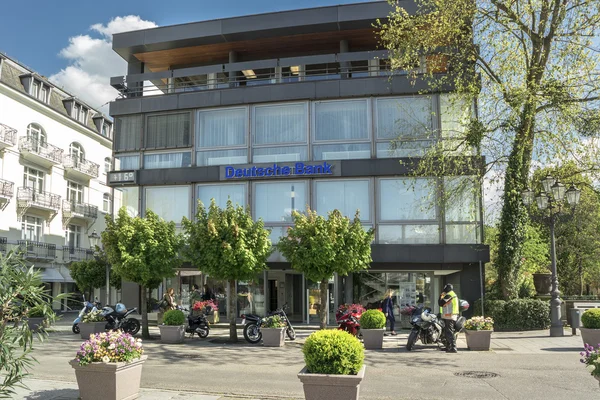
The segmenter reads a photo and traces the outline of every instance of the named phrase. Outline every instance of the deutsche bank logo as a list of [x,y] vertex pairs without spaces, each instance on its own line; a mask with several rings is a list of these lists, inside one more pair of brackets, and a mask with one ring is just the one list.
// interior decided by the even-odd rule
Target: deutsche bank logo
[[281,166],[277,164],[270,166],[260,167],[254,166],[250,167],[236,168],[229,166],[225,166],[225,179],[253,178],[262,177],[302,176],[319,175],[333,175],[332,164],[325,162],[315,165],[298,162],[291,166]]

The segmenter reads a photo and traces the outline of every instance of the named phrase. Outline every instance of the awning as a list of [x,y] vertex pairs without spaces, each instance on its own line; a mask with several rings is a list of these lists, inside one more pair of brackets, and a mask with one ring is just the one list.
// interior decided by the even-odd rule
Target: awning
[[59,271],[59,273],[63,276],[64,280],[64,282],[70,283],[74,283],[74,281],[70,274],[69,270],[65,267],[61,267]]
[[195,270],[197,271],[179,271],[179,275],[182,277],[195,276],[199,276],[201,275],[201,271]]
[[53,268],[46,268],[40,270],[42,277],[41,277],[43,282],[64,282],[65,280],[64,278],[57,269]]

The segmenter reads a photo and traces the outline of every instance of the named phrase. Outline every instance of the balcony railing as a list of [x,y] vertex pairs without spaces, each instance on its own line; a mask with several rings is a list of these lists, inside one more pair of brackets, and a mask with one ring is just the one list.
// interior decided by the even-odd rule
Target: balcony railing
[[79,248],[73,247],[63,247],[63,261],[82,261],[89,260],[93,259],[93,251],[90,249]]
[[99,165],[90,161],[81,158],[76,156],[70,155],[66,155],[63,160],[63,164],[66,169],[71,169],[79,172],[93,178],[97,178],[99,173]]
[[50,193],[37,191],[36,189],[27,187],[19,187],[17,193],[17,199],[19,203],[27,203],[28,206],[38,207],[52,210],[57,211],[60,207],[60,196]]
[[84,218],[96,219],[98,214],[98,207],[90,204],[77,202],[73,202],[69,200],[63,200],[63,214],[73,216],[80,216]]
[[17,134],[17,130],[6,125],[0,123],[0,142],[10,146],[14,146],[16,144]]
[[19,151],[26,151],[48,160],[53,163],[60,164],[62,160],[63,154],[63,150],[53,145],[48,143],[43,140],[39,140],[33,137],[28,137],[24,136],[19,139]]
[[56,256],[56,245],[42,242],[25,240],[18,240],[17,243],[20,249],[24,254],[26,258],[47,259],[54,259]]
[[14,183],[6,180],[0,179],[0,197],[10,198],[13,196],[14,192]]
[[0,237],[0,253],[6,253],[7,249],[7,237]]

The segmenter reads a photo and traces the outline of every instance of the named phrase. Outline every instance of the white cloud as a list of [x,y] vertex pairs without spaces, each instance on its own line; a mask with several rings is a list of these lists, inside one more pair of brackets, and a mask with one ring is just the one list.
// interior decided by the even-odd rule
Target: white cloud
[[108,113],[108,107],[106,103],[116,98],[118,93],[109,83],[112,76],[126,75],[126,62],[112,50],[112,35],[116,33],[156,27],[155,22],[143,20],[138,16],[131,16],[116,17],[106,24],[94,24],[89,29],[94,33],[99,34],[99,38],[86,34],[69,38],[69,45],[61,50],[60,56],[68,60],[70,65],[48,78],[54,83],[96,108],[100,108],[103,112]]

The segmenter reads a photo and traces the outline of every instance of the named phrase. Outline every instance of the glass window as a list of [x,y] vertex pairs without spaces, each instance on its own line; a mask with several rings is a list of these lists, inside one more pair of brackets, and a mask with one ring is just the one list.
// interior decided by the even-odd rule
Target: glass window
[[115,157],[115,171],[119,171],[124,170],[124,171],[131,170],[135,170],[139,169],[140,165],[140,157],[138,153],[134,155],[120,155]]
[[370,158],[371,152],[371,143],[356,143],[354,144],[339,144],[317,145],[313,146],[313,160],[332,160],[355,159],[366,159]]
[[228,109],[204,111],[198,111],[198,125],[196,131],[198,148],[224,147],[237,146],[243,146],[247,144],[247,112],[246,108]]
[[67,228],[65,235],[65,245],[70,248],[81,248],[81,234],[82,230],[81,226],[70,224]]
[[144,154],[144,168],[147,169],[174,168],[191,167],[191,152],[178,152],[176,153]]
[[197,152],[197,159],[196,161],[198,166],[211,166],[218,165],[241,164],[246,164],[248,161],[248,153],[247,149],[234,149],[232,150],[218,150]]
[[119,188],[114,188],[114,194],[115,208],[114,212],[117,213],[120,208],[125,207],[129,215],[133,217],[139,215],[139,187],[123,187]]
[[80,162],[85,160],[85,151],[82,146],[78,143],[73,141],[70,145],[69,150],[69,154],[71,157],[71,159],[75,166]]
[[306,191],[306,182],[299,181],[289,182],[257,183],[255,185],[254,218],[261,218],[266,222],[291,222],[291,211],[296,210],[304,211],[307,202]]
[[67,200],[74,204],[83,203],[84,198],[84,194],[83,185],[71,181],[67,181]]
[[22,240],[37,241],[42,241],[43,237],[43,222],[44,222],[42,218],[24,215],[22,218]]
[[477,181],[475,177],[462,176],[462,177],[444,177],[445,202],[446,204],[445,211],[445,217],[446,221],[479,221],[479,194]]
[[315,141],[335,141],[362,140],[369,139],[367,100],[352,100],[348,101],[315,102]]
[[110,128],[109,124],[103,122],[101,132],[102,136],[109,137],[110,139]]
[[191,145],[190,134],[190,113],[179,113],[175,114],[149,116],[147,119],[145,146],[147,148],[182,147],[186,147]]
[[109,213],[111,210],[111,197],[109,193],[104,193],[103,198],[103,212]]
[[419,97],[411,97],[384,99],[377,99],[377,139],[385,139],[426,137],[432,134],[432,113],[431,98],[427,96],[421,96]]
[[406,140],[408,141],[393,142],[380,142],[376,144],[376,158],[390,158],[413,157],[421,157],[425,155],[427,150],[432,146],[433,142],[428,140]]
[[438,225],[379,225],[378,230],[378,242],[384,244],[435,244],[439,243],[439,229]]
[[360,217],[362,221],[368,221],[371,219],[370,206],[370,198],[369,180],[333,180],[329,181],[315,181],[315,208],[319,215],[326,216],[328,212],[337,209],[344,215],[353,220],[356,210],[360,210]]
[[380,220],[384,221],[403,220],[432,220],[436,219],[436,187],[434,179],[424,178],[401,178],[399,179],[381,179],[379,182],[380,187],[379,194]]
[[307,109],[305,104],[285,104],[283,105],[261,106],[256,106],[254,110],[254,130],[253,143],[258,145],[267,144],[292,143],[305,143],[307,140]]
[[281,162],[308,161],[308,155],[307,146],[285,146],[283,147],[279,147],[255,148],[253,151],[253,161],[256,163]]
[[36,98],[38,98],[39,94],[40,85],[37,81],[33,81],[32,90],[32,96]]
[[246,184],[227,184],[223,185],[198,185],[197,200],[201,200],[207,209],[210,205],[212,199],[214,198],[217,206],[225,208],[227,204],[227,200],[230,198],[233,204],[244,206],[246,205]]
[[146,188],[146,192],[145,205],[146,209],[150,209],[166,221],[172,221],[179,225],[184,216],[189,218],[190,203],[191,201],[190,187],[186,186],[174,186],[170,187],[152,187]]
[[136,116],[116,117],[115,120],[115,125],[116,129],[114,141],[114,150],[136,150],[141,148],[142,122],[143,124],[142,115],[134,115]]
[[105,173],[108,173],[110,171],[111,167],[111,159],[107,157],[107,158],[104,159],[104,169]]
[[472,104],[466,98],[451,94],[442,94],[440,97],[440,104],[442,137],[446,138],[455,137],[461,137],[465,133],[468,126],[472,111]]
[[480,237],[480,226],[478,223],[466,224],[450,224],[446,223],[446,244],[473,244],[481,242]]
[[24,175],[23,186],[27,188],[31,188],[35,192],[43,192],[45,188],[44,184],[45,174],[44,172],[28,167],[24,167]]

